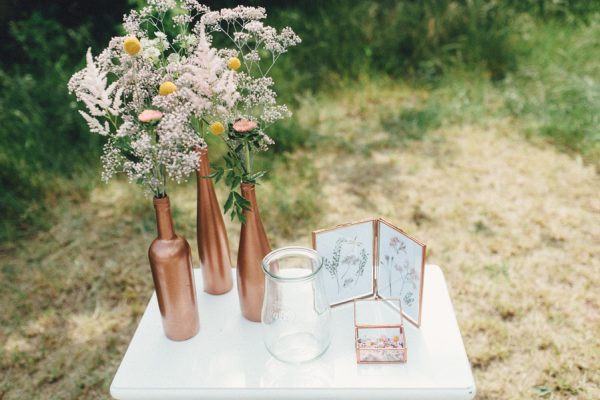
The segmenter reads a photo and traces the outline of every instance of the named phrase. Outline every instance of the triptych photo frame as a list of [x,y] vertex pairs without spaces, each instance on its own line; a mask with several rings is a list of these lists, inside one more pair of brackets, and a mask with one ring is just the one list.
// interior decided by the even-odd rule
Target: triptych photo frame
[[401,303],[401,310],[404,318],[416,326],[420,327],[423,291],[426,245],[410,236],[402,230],[382,218],[378,218],[343,224],[331,228],[312,231],[312,246],[322,258],[324,263],[325,289],[329,302],[332,307],[350,302],[354,300],[372,297],[384,299],[399,298]]

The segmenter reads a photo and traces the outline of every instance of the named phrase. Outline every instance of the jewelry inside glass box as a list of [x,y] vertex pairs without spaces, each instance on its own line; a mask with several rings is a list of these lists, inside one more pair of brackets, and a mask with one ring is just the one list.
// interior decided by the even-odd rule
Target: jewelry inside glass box
[[404,363],[407,359],[407,349],[400,300],[395,298],[391,299],[373,298],[369,299],[354,299],[355,344],[357,363]]

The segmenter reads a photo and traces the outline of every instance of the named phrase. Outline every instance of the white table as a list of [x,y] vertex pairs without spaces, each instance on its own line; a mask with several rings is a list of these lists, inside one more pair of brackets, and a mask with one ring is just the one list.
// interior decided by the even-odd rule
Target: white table
[[353,310],[351,304],[334,308],[332,314],[332,344],[320,359],[303,365],[287,365],[276,360],[269,355],[263,345],[260,324],[247,321],[240,314],[236,287],[223,296],[212,296],[202,292],[201,275],[197,269],[195,274],[201,323],[200,334],[186,342],[172,342],[164,336],[155,294],[151,299],[111,385],[110,394],[117,399],[315,399],[445,399],[472,399],[475,395],[475,385],[442,271],[437,265],[427,265],[425,271],[422,325],[419,330],[406,321],[408,360],[407,364],[356,364],[354,347]]

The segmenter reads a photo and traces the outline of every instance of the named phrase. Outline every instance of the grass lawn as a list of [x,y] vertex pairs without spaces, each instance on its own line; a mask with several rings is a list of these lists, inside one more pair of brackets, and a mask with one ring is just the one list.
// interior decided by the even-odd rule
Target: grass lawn
[[[273,247],[291,244],[309,245],[310,230],[367,217],[382,216],[429,244],[428,262],[440,265],[445,273],[478,388],[478,399],[542,398],[547,399],[600,399],[600,297],[600,180],[594,165],[559,150],[545,141],[526,138],[527,122],[502,110],[506,93],[490,84],[466,86],[462,92],[452,89],[418,89],[391,82],[366,82],[330,95],[303,98],[297,112],[299,124],[308,133],[312,148],[295,150],[272,165],[272,176],[257,192]],[[109,398],[108,387],[153,289],[146,251],[156,232],[151,202],[124,181],[114,181],[108,186],[99,184],[86,201],[64,201],[54,212],[58,219],[52,228],[27,240],[1,244],[0,252],[0,344],[0,399]],[[191,183],[171,191],[177,231],[188,238],[198,263],[195,239],[195,184]],[[227,221],[235,261],[239,227]]]

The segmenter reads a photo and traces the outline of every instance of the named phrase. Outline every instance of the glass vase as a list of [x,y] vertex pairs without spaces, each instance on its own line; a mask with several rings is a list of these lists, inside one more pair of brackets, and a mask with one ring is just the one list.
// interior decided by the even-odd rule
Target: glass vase
[[265,275],[265,296],[262,311],[262,319],[264,342],[269,352],[276,358],[284,362],[299,363],[313,360],[325,352],[330,342],[330,327],[331,321],[330,308],[325,294],[322,272],[322,259],[314,250],[301,247],[285,247],[269,253],[264,259],[262,265]]

